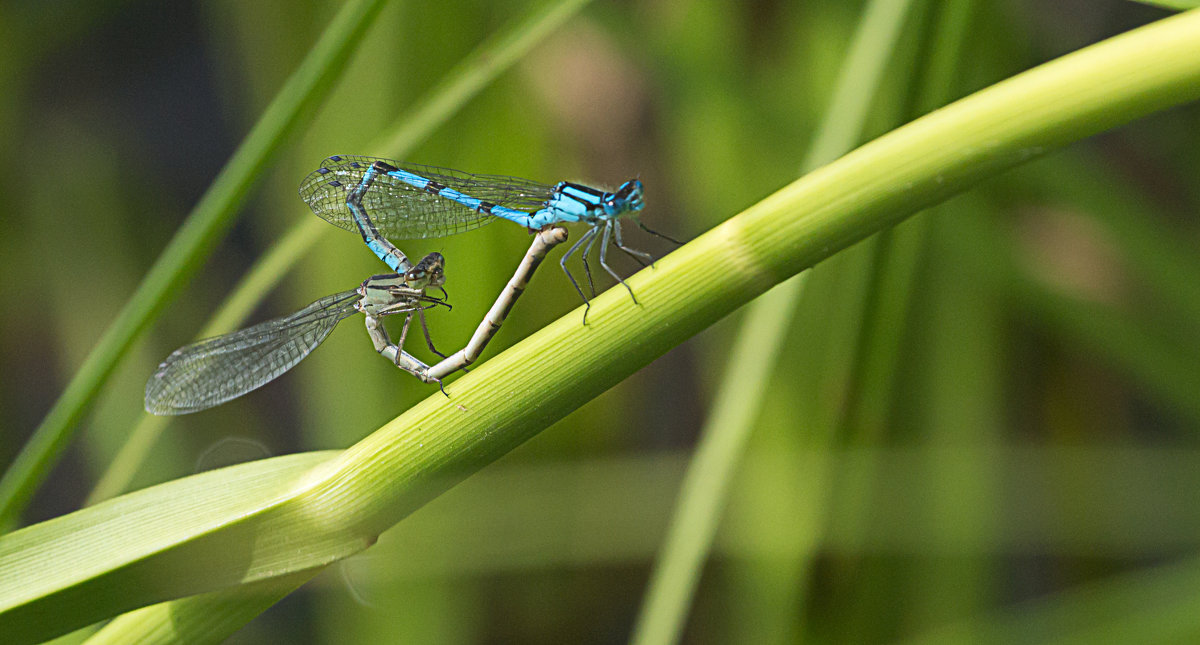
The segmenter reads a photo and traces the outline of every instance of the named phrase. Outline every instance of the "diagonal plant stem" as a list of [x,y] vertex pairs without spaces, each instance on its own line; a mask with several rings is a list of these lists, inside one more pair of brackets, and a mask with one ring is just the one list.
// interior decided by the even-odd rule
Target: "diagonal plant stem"
[[169,300],[191,277],[233,222],[233,217],[253,185],[288,136],[327,94],[342,67],[383,5],[383,0],[354,0],[344,5],[309,53],[281,89],[148,272],[116,319],[112,322],[0,481],[0,532],[12,524],[72,438],[72,432],[119,361],[140,333],[159,315]]
[[[482,44],[449,73],[446,78],[413,106],[403,109],[397,121],[372,143],[365,146],[368,154],[402,158],[501,74],[550,34],[582,9],[591,0],[568,0],[541,7],[519,22]],[[332,229],[320,218],[305,217],[298,220],[251,268],[205,325],[197,337],[202,338],[225,333],[239,326],[325,232]],[[162,431],[173,418],[146,415],[136,427],[89,495],[86,504],[90,505],[118,494],[126,488]]]
[[[695,455],[684,477],[674,515],[653,570],[631,640],[638,645],[678,642],[704,563],[710,550],[731,480],[763,398],[807,276],[807,271],[772,289],[749,306],[730,355],[731,362],[715,396],[713,408],[701,432]],[[817,138],[801,167],[804,173],[848,151],[859,140],[869,108],[908,13],[910,0],[875,0],[867,6],[850,47]]]

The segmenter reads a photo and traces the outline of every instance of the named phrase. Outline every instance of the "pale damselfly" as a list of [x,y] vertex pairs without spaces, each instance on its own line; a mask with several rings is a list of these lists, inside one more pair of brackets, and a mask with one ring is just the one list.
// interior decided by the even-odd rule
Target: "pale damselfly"
[[[202,340],[175,350],[158,367],[146,384],[145,409],[153,414],[168,415],[191,413],[215,406],[257,389],[281,375],[302,360],[323,341],[340,321],[357,313],[365,314],[367,329],[378,352],[391,351],[389,357],[398,367],[421,378],[428,367],[401,349],[414,313],[419,314],[423,329],[425,325],[423,312],[426,308],[445,304],[444,299],[426,295],[425,288],[440,288],[444,282],[444,260],[440,254],[432,253],[406,272],[372,276],[355,289],[323,297],[297,312],[224,335]],[[381,316],[407,314],[399,345],[391,343],[380,321]]]
[[[549,227],[539,232],[514,274],[464,348],[447,357],[436,350],[430,340],[423,310],[446,302],[425,293],[427,288],[445,289],[444,258],[438,253],[431,253],[415,266],[393,245],[387,250],[402,272],[373,276],[354,289],[322,298],[294,314],[179,348],[161,364],[146,385],[145,410],[158,415],[184,414],[213,407],[261,387],[290,369],[320,344],[340,321],[361,311],[365,316],[365,326],[376,350],[399,368],[424,382],[442,384],[442,378],[473,363],[494,336],[549,250],[567,239],[567,230],[561,227]],[[430,367],[402,349],[414,314],[418,315],[429,349],[444,359]],[[406,314],[399,342],[392,344],[382,323],[384,315]]]

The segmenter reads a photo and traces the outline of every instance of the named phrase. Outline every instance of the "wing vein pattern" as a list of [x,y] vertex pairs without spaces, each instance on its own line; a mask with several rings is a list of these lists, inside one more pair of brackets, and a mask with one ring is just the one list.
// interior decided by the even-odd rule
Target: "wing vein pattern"
[[212,407],[260,387],[290,369],[322,342],[339,322],[357,312],[355,305],[361,296],[356,289],[323,297],[291,315],[266,321],[230,334],[198,341],[172,352],[160,365],[146,387],[147,410],[157,414],[180,414]]
[[[524,179],[495,175],[478,175],[450,169],[361,156],[343,155],[326,159],[320,168],[309,174],[301,184],[300,195],[316,215],[336,226],[351,231],[357,231],[353,216],[346,204],[347,195],[359,185],[366,170],[378,160],[451,188],[471,197],[509,208],[531,212],[541,209],[553,193],[555,187]],[[471,209],[457,202],[414,187],[392,176],[380,173],[363,196],[363,207],[383,236],[399,239],[420,239],[442,237],[478,228],[498,218]]]

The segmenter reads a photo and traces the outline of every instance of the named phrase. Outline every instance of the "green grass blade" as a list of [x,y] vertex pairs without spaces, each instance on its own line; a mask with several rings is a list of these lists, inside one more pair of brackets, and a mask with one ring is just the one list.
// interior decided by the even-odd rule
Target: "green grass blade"
[[186,283],[231,224],[233,216],[254,183],[286,139],[325,96],[362,35],[384,3],[380,0],[355,0],[345,5],[279,92],[151,268],[116,319],[110,325],[0,481],[0,529],[11,525],[72,437],[72,431],[112,371],[138,335],[157,317],[172,296]]
[[[709,418],[702,429],[695,457],[685,477],[676,511],[651,577],[631,641],[638,644],[673,643],[679,640],[703,565],[711,549],[720,513],[726,499],[732,475],[761,404],[803,286],[803,274],[774,289],[750,305],[731,355],[731,363],[718,389]],[[868,4],[848,54],[816,142],[803,164],[807,171],[848,151],[860,139],[870,106],[905,20],[910,1],[880,0]]]
[[119,616],[87,640],[88,645],[139,643],[144,645],[154,643],[185,643],[189,645],[214,644],[223,642],[238,629],[306,582],[321,570],[317,569],[269,579],[256,583],[157,604]]
[[[451,399],[436,393],[338,456],[297,456],[249,464],[179,480],[0,537],[0,596],[0,633],[23,640],[64,632],[113,611],[231,585],[251,583],[325,565],[372,544],[376,536],[423,504],[675,346],[796,273],[930,205],[1047,150],[1200,96],[1200,11],[1154,23],[1044,65],[975,94],[890,133],[791,184],[628,280],[643,304],[635,305],[622,288],[611,289],[594,300],[586,328],[576,310],[449,385]],[[317,465],[303,474],[266,472],[262,464],[300,464],[307,458]],[[232,472],[247,475],[235,488],[224,483]],[[142,512],[133,522],[111,511]]]
[[[291,499],[298,482],[317,465],[336,457],[337,452],[317,452],[267,459],[196,475],[149,488],[0,537],[0,568],[6,572],[0,593],[0,631],[8,642],[37,642],[147,604],[146,599],[173,597],[227,587],[252,574],[256,540],[272,541],[270,534],[253,535],[255,525],[245,519],[259,517]],[[327,530],[322,541],[309,547],[324,554],[353,553],[367,546],[359,535],[346,540]],[[208,567],[208,563],[224,559],[226,566]],[[274,576],[257,576],[260,581]]]

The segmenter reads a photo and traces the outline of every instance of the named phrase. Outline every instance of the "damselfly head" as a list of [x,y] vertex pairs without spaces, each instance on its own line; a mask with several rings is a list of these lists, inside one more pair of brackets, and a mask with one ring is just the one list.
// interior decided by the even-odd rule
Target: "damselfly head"
[[410,286],[416,288],[438,288],[445,284],[446,279],[444,271],[445,259],[439,252],[432,252],[426,256],[415,266],[405,274],[406,283]]
[[624,213],[640,212],[644,208],[643,186],[640,180],[634,179],[624,183],[604,201],[604,209],[609,216],[619,216]]

